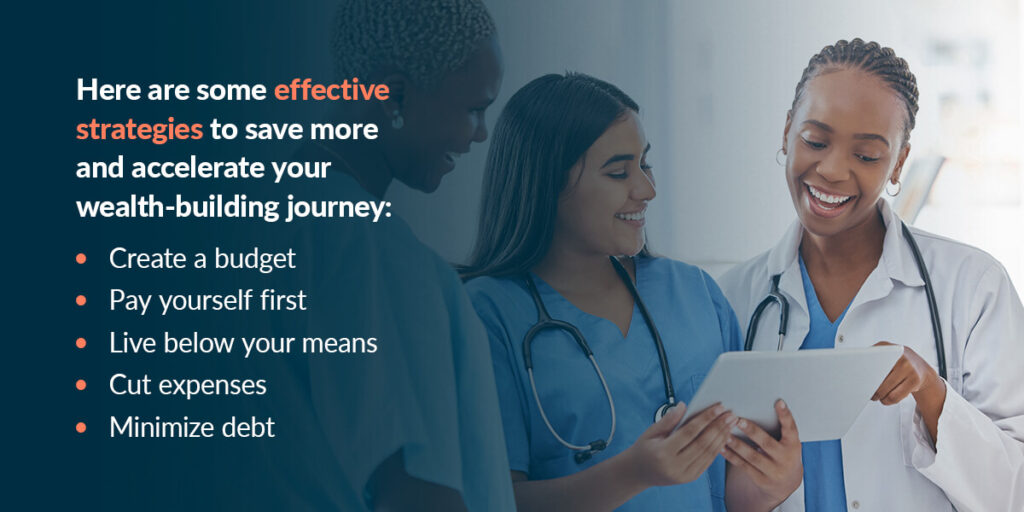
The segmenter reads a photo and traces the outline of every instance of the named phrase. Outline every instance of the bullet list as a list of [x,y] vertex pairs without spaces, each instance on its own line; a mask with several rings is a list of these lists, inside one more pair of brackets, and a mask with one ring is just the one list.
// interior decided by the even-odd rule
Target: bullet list
[[81,349],[85,348],[86,344],[86,339],[83,337],[79,337],[76,341],[76,347],[80,349]]
[[84,253],[80,253],[76,255],[76,262],[79,264],[84,264],[86,261],[86,256]]
[[85,389],[86,387],[86,381],[83,379],[78,379],[76,383],[76,388],[81,391]]
[[76,304],[79,306],[84,306],[86,302],[86,297],[83,295],[78,295],[76,298]]
[[76,425],[76,431],[81,434],[85,432],[86,430],[86,424],[83,422],[78,422]]

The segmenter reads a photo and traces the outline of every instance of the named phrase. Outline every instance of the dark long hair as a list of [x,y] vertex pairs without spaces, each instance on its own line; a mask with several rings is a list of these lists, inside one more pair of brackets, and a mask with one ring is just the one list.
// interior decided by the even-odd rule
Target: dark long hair
[[530,82],[511,97],[497,121],[487,159],[476,241],[468,263],[459,269],[464,280],[480,276],[508,276],[525,274],[542,260],[550,247],[555,224],[559,196],[566,187],[570,170],[610,125],[624,116],[627,111],[640,112],[637,103],[615,86],[583,73],[547,74]]

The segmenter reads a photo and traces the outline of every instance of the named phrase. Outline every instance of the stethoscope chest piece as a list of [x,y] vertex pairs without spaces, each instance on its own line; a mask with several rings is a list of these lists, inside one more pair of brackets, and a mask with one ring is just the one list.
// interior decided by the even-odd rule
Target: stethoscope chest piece
[[656,423],[660,421],[670,410],[679,404],[676,402],[666,402],[659,407],[656,411],[654,415],[654,422]]
[[[533,396],[539,413],[547,428],[560,444],[574,451],[574,458],[577,464],[582,464],[604,449],[611,443],[615,433],[617,419],[614,402],[607,382],[583,334],[571,323],[551,318],[546,308],[532,277],[528,275],[525,278],[526,287],[537,310],[538,320],[527,332],[522,343],[523,358]],[[588,358],[600,382],[608,402],[611,421],[609,433],[606,439],[594,441],[586,445],[576,445],[566,440],[555,430],[542,405],[535,381],[532,354],[532,342],[542,332],[549,330],[560,331],[569,335],[580,348],[584,356]],[[667,358],[661,338],[655,325],[630,276],[616,258],[610,258],[613,267],[630,292],[646,323],[658,354],[666,400],[655,412],[653,421],[658,422],[677,403]]]

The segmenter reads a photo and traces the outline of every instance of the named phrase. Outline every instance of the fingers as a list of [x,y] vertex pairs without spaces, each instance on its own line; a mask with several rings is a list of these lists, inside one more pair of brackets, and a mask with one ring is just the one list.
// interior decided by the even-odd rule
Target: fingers
[[756,482],[761,482],[765,475],[758,469],[733,450],[731,446],[727,443],[721,453],[728,463],[746,473]]
[[726,443],[726,450],[732,454],[732,458],[739,458],[748,466],[752,469],[761,474],[767,474],[773,469],[773,463],[767,456],[737,437],[731,436]]
[[918,385],[916,376],[909,376],[878,400],[884,405],[892,405],[898,403],[908,396]]
[[715,404],[692,417],[680,428],[670,435],[671,438],[677,451],[681,450],[701,433],[710,424],[715,420],[726,413],[725,407],[720,404]]
[[719,416],[692,441],[684,446],[680,451],[679,455],[685,462],[685,471],[689,474],[700,474],[712,463],[715,458],[724,448],[725,444],[731,436],[732,427],[737,423],[738,418],[730,412]]
[[799,432],[794,418],[786,403],[780,399],[775,402],[775,409],[781,424],[781,430],[782,436],[780,442],[783,444],[799,443]]
[[907,374],[913,371],[912,366],[904,355],[895,364],[886,377],[876,390],[870,400],[878,400],[894,388],[907,377]]
[[661,437],[668,436],[685,415],[687,408],[685,404],[681,402],[669,409],[660,420],[649,427],[645,432],[642,437]]
[[767,452],[769,455],[781,449],[780,443],[759,426],[752,422],[744,419],[740,419],[737,425],[740,430],[754,443],[765,452]]

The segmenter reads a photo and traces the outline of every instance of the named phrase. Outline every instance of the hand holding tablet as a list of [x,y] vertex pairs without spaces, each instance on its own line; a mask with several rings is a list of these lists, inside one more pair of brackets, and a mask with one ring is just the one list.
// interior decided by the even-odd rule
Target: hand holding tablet
[[755,423],[776,437],[781,432],[775,404],[778,399],[784,400],[796,421],[803,443],[841,438],[850,427],[903,352],[903,346],[877,346],[856,349],[826,349],[791,352],[731,352],[720,355],[689,404],[680,425],[693,415],[716,403],[720,403],[736,415]]

